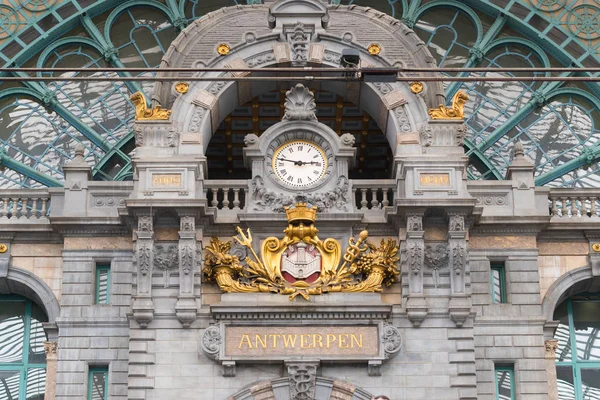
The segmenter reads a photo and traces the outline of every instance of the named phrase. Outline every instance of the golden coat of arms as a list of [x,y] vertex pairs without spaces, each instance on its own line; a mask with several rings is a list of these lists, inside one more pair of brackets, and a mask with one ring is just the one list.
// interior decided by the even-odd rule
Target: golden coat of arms
[[312,295],[334,292],[381,292],[383,284],[388,286],[397,281],[400,273],[397,266],[399,248],[393,239],[381,240],[379,247],[367,242],[368,231],[363,230],[357,239],[351,237],[343,257],[339,241],[329,238],[323,241],[317,236],[318,230],[315,226],[317,208],[308,208],[304,203],[298,203],[294,209],[286,208],[288,227],[284,230],[285,238],[268,237],[261,245],[261,258],[257,255],[252,246],[252,236],[249,228],[245,234],[239,226],[237,229],[238,235],[232,238],[248,250],[249,255],[242,263],[236,255],[230,254],[232,242],[223,242],[213,236],[209,246],[207,246],[203,272],[208,281],[218,284],[222,291],[231,293],[240,292],[244,293],[255,292],[287,294],[292,301],[298,294],[307,300]]

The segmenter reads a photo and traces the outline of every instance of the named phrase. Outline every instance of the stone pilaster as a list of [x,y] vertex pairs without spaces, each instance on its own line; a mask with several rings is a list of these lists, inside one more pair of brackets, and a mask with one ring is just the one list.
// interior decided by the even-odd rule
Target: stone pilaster
[[152,270],[154,262],[154,241],[153,218],[151,215],[143,215],[138,217],[138,228],[135,234],[137,239],[135,248],[136,254],[135,260],[137,265],[137,294],[134,299],[133,306],[133,316],[143,329],[153,320],[154,307],[151,295],[152,279]]
[[418,327],[425,318],[427,314],[427,306],[424,295],[423,282],[424,250],[424,241],[423,214],[409,214],[407,217],[407,228],[406,239],[402,247],[402,274],[408,277],[409,289],[409,293],[406,307],[409,320],[412,322],[415,327]]
[[556,371],[555,356],[555,352],[558,346],[558,340],[552,339],[548,340],[545,340],[545,351],[546,371],[548,386],[548,400],[558,400],[557,375]]
[[54,400],[56,395],[57,362],[57,358],[58,342],[48,341],[44,343],[44,348],[46,356],[46,378],[44,400]]
[[176,307],[176,313],[179,320],[185,328],[189,328],[190,324],[196,319],[197,306],[195,300],[193,292],[194,286],[194,277],[196,262],[196,240],[195,217],[183,215],[180,219],[179,244],[179,295]]
[[458,327],[462,326],[469,315],[471,310],[471,301],[466,293],[465,286],[466,273],[468,265],[468,251],[466,238],[465,217],[462,215],[450,215],[449,220],[448,236],[451,294],[451,298],[449,304],[449,311],[450,317]]

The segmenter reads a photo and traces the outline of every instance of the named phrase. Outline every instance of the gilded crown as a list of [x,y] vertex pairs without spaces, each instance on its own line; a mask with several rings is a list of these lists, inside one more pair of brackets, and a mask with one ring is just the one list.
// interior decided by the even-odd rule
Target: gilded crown
[[285,207],[285,210],[287,217],[289,223],[298,222],[308,222],[313,223],[316,219],[316,215],[317,211],[316,207],[307,208],[306,203],[297,203],[294,208]]

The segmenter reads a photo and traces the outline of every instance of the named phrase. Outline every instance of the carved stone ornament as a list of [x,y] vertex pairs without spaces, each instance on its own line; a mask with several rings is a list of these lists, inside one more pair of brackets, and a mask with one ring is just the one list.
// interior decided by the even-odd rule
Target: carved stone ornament
[[447,265],[449,256],[447,245],[439,244],[434,247],[429,245],[426,247],[425,254],[425,263],[429,268],[433,270],[433,274],[434,284],[437,289],[439,281],[439,270]]
[[409,242],[404,242],[402,250],[402,258],[406,263],[410,269],[413,273],[418,274],[423,264],[424,254],[424,248],[423,244],[419,241],[411,241]]
[[284,212],[286,207],[292,206],[294,203],[302,202],[317,208],[319,212],[335,209],[339,211],[349,211],[349,200],[348,196],[349,182],[345,176],[339,176],[336,186],[332,191],[326,193],[312,192],[314,193],[303,192],[293,195],[289,195],[273,190],[268,190],[261,176],[255,176],[252,182],[253,191],[252,196],[255,204],[254,209],[256,211],[270,210],[276,212]]
[[343,133],[340,138],[342,143],[342,145],[349,147],[353,147],[356,141],[355,136],[350,133]]
[[450,109],[442,104],[440,104],[438,108],[433,108],[428,111],[430,118],[434,120],[441,119],[464,119],[464,108],[466,101],[470,99],[464,92],[458,91],[454,96],[452,100],[452,106]]
[[304,66],[307,64],[311,37],[311,32],[305,29],[304,25],[302,23],[298,22],[295,26],[292,32],[288,34],[288,40],[290,44],[292,66]]
[[179,143],[179,137],[180,137],[179,133],[175,127],[171,126],[168,131],[167,138],[167,143],[168,147],[177,147]]
[[150,262],[152,254],[152,247],[147,244],[143,244],[138,247],[138,264],[142,275],[147,275],[150,270]]
[[545,358],[548,359],[555,359],[556,355],[556,351],[558,347],[558,340],[554,339],[544,340],[545,350]]
[[381,335],[381,341],[384,348],[384,353],[386,358],[392,358],[398,354],[402,347],[402,337],[400,332],[398,328],[393,325],[388,323],[384,323]]
[[467,132],[467,128],[466,124],[461,124],[463,125],[458,126],[456,132],[456,145],[459,146],[464,146],[464,142]]
[[294,88],[290,89],[286,94],[285,109],[285,113],[282,119],[284,121],[297,121],[304,120],[315,121],[317,120],[316,113],[316,103],[312,92],[302,84],[297,84]]
[[153,108],[148,108],[146,98],[142,92],[136,92],[129,98],[135,107],[136,111],[135,120],[168,120],[171,114],[171,110],[167,110],[162,108],[161,106],[157,106]]
[[212,325],[207,328],[204,332],[202,336],[201,342],[201,346],[203,350],[209,357],[213,359],[218,360],[220,348],[223,341],[220,325]]
[[195,249],[193,245],[189,244],[181,245],[181,264],[183,273],[187,275],[193,270],[194,266],[194,259]]
[[244,143],[246,147],[253,147],[257,145],[258,145],[259,139],[259,137],[255,134],[252,133],[250,134],[245,135],[244,139]]
[[153,224],[152,217],[150,216],[140,216],[138,219],[138,231],[141,232],[152,232],[153,230]]
[[165,271],[166,270],[173,270],[178,269],[179,264],[178,255],[178,250],[177,245],[155,245],[154,264],[155,268]]
[[195,218],[191,216],[182,216],[180,220],[180,230],[186,232],[191,232],[195,230]]
[[143,133],[144,131],[143,127],[138,124],[134,124],[133,128],[136,146],[139,147],[143,146],[144,142],[144,137]]
[[[287,235],[281,239],[270,237],[264,240],[260,257],[253,249],[250,229],[245,233],[238,227],[238,236],[233,237],[235,241],[247,248],[248,256],[243,262],[236,256],[231,254],[231,242],[223,242],[213,236],[207,248],[203,272],[208,282],[217,283],[223,292],[256,292],[287,294],[292,301],[298,294],[307,300],[312,295],[335,292],[381,292],[383,285],[389,286],[398,280],[399,272],[397,265],[399,248],[394,240],[382,240],[379,247],[367,242],[368,234],[366,230],[361,232],[358,239],[350,238],[342,261],[341,243],[330,238],[323,241],[317,237],[318,229],[314,226],[317,210],[299,202],[293,209],[286,209],[288,226],[283,232]],[[310,279],[297,272],[298,268],[307,268],[303,263],[309,258],[300,260],[296,255],[303,245],[303,251],[312,254],[312,259],[320,258],[320,268],[310,275]],[[291,264],[284,269],[281,262],[284,254],[289,254],[288,260]]]
[[45,342],[44,343],[44,350],[47,357],[52,356],[56,356],[58,348],[58,342],[55,342],[47,341]]
[[290,396],[291,400],[315,400],[315,395],[316,385],[317,365],[314,363],[308,363],[296,362],[288,365],[288,372],[290,388]]
[[464,231],[465,229],[465,221],[464,216],[460,215],[452,215],[451,217],[450,215],[449,226],[449,230],[454,232],[457,231]]
[[423,231],[422,216],[420,215],[409,215],[407,219],[407,231]]
[[451,244],[452,262],[452,266],[455,273],[458,274],[462,273],[464,271],[467,260],[468,255],[467,250],[467,246],[465,242],[455,242]]
[[433,143],[433,135],[431,127],[429,125],[425,125],[420,128],[420,132],[421,144],[424,147],[428,147],[432,145]]

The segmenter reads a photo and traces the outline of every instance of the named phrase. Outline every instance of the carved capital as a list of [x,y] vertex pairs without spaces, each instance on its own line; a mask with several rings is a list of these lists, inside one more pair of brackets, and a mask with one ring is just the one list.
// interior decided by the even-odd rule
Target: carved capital
[[45,342],[44,343],[44,350],[47,358],[56,358],[57,354],[58,346],[58,342],[55,342],[47,341]]
[[544,340],[545,350],[545,358],[548,359],[555,359],[555,354],[556,350],[558,347],[558,340],[554,339]]

